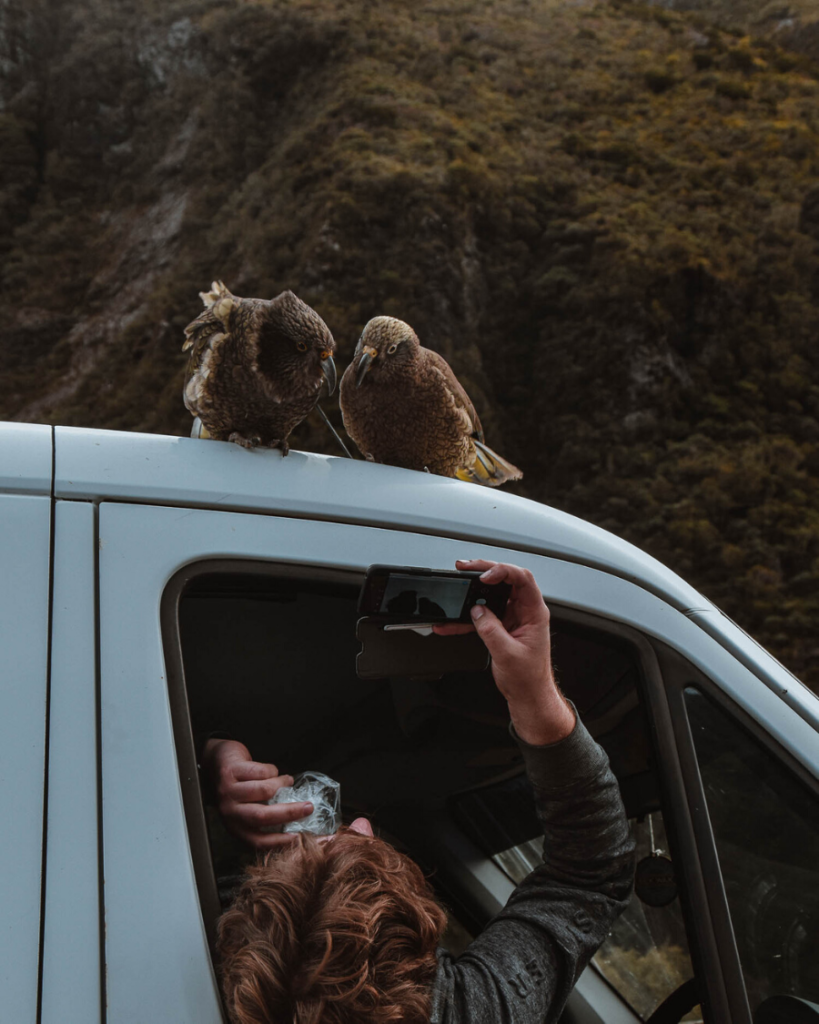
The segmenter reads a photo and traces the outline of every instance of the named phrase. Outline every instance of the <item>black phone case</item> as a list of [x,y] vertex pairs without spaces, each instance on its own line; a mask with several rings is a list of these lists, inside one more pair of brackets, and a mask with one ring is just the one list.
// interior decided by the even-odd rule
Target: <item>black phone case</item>
[[505,583],[495,584],[485,584],[480,581],[480,572],[437,570],[418,567],[375,564],[368,567],[366,579],[359,598],[358,611],[360,616],[377,618],[395,622],[409,621],[406,616],[396,615],[390,616],[385,613],[376,613],[373,609],[379,607],[389,574],[400,574],[425,578],[430,577],[456,579],[470,578],[471,582],[470,593],[473,599],[459,619],[447,620],[470,624],[471,620],[468,610],[478,599],[501,618],[511,591],[511,586]]
[[365,617],[358,620],[355,634],[363,646],[356,660],[356,670],[359,678],[368,680],[392,677],[408,677],[433,680],[451,672],[473,672],[485,670],[489,664],[489,653],[477,633],[471,633],[446,637],[433,634],[425,636],[406,630],[384,632],[384,627],[390,620],[379,617]]

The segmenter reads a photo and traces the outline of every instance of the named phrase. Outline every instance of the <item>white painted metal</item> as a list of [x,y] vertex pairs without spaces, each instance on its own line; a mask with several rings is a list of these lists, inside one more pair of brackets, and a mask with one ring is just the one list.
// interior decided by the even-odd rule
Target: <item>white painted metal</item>
[[[394,562],[450,569],[456,557],[467,555],[499,559],[511,557],[503,547],[399,531],[244,514],[105,503],[100,508],[100,552],[103,804],[109,1022],[121,1023],[216,1024],[220,1016],[194,882],[175,759],[159,621],[160,594],[170,577],[184,564],[205,558],[232,557],[348,568],[360,572],[371,562]],[[516,551],[515,561],[532,569],[547,599],[629,624],[679,650],[760,721],[813,773],[819,775],[819,747],[815,730],[717,642],[683,614],[643,588],[607,573],[559,559]]]
[[42,496],[0,495],[0,951],[0,1019],[11,1024],[34,1024],[36,1016],[39,952],[43,806],[44,794],[50,534],[50,499]]
[[815,728],[819,730],[819,699],[808,687],[762,648],[758,643],[718,609],[698,610],[689,613],[689,617],[708,633],[713,636],[742,663],[762,678],[781,699],[792,707]]
[[55,546],[53,596],[47,826],[47,847],[41,1024],[64,1024],[67,1020],[95,1024],[101,1020],[99,887],[97,825],[95,574],[96,525],[94,507],[91,503],[57,502],[55,510]]
[[53,434],[51,426],[6,422],[0,422],[0,492],[10,493],[51,494]]
[[585,564],[623,578],[663,598],[671,606],[686,613],[811,722],[819,727],[816,698],[807,688],[781,685],[783,675],[792,678],[770,655],[724,618],[715,606],[664,565],[632,545],[599,528],[545,505],[495,490],[436,476],[346,459],[292,451],[285,459],[278,451],[248,451],[234,444],[199,439],[56,427],[55,493],[59,496],[95,500],[112,499],[160,504],[232,509],[367,525],[480,541],[517,550],[527,550]]
[[535,551],[592,565],[638,583],[683,610],[714,607],[704,597],[655,559],[604,530],[548,506],[496,490],[428,474],[352,460],[291,451],[285,459],[278,451],[244,449],[234,444],[188,438],[56,427],[55,493],[58,497],[125,501],[255,511],[475,539],[502,546]]

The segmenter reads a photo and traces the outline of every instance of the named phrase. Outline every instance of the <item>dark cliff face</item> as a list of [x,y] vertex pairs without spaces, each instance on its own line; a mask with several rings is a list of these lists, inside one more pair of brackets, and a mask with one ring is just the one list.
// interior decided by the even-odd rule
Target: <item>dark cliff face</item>
[[[400,317],[451,362],[481,412],[489,443],[526,472],[521,492],[591,519],[650,550],[691,580],[806,679],[819,681],[819,374],[817,370],[819,72],[808,56],[740,28],[715,27],[709,16],[618,0],[597,4],[524,3],[276,2],[115,3],[0,0],[0,269],[4,302],[0,417],[187,434],[191,421],[181,402],[182,329],[201,309],[196,292],[221,277],[235,293],[268,297],[289,286],[319,311],[335,333],[342,370],[364,323],[378,313]],[[320,422],[310,418],[292,438],[296,447],[333,451]]]

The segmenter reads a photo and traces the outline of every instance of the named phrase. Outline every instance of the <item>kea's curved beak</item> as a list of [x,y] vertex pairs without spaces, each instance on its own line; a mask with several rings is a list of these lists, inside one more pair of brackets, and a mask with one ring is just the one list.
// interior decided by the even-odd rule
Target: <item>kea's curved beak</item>
[[337,373],[335,363],[330,353],[322,353],[321,365],[321,369],[327,384],[327,390],[328,396],[333,394],[336,387],[337,379]]
[[365,347],[362,352],[356,376],[356,386],[360,387],[370,367],[373,360],[377,355],[377,350],[371,347]]

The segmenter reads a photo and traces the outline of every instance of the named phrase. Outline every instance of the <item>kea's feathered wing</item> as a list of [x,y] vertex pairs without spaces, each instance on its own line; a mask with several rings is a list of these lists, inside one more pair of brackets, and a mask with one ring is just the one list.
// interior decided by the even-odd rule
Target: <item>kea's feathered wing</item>
[[329,330],[319,314],[288,290],[270,300],[240,298],[232,294],[222,282],[214,282],[211,291],[199,293],[207,308],[185,330],[184,348],[189,354],[183,397],[188,410],[201,422],[196,436],[233,441],[246,447],[267,446],[288,450],[287,437],[317,403],[322,383],[327,382],[329,394],[335,388],[336,374],[332,356],[336,346]]
[[345,428],[365,456],[375,461],[429,472],[490,486],[522,478],[521,471],[486,446],[480,420],[471,401],[449,365],[442,356],[421,346],[415,333],[407,324],[389,317],[376,317],[367,324],[357,347],[353,362],[346,370],[341,382],[340,401]]

